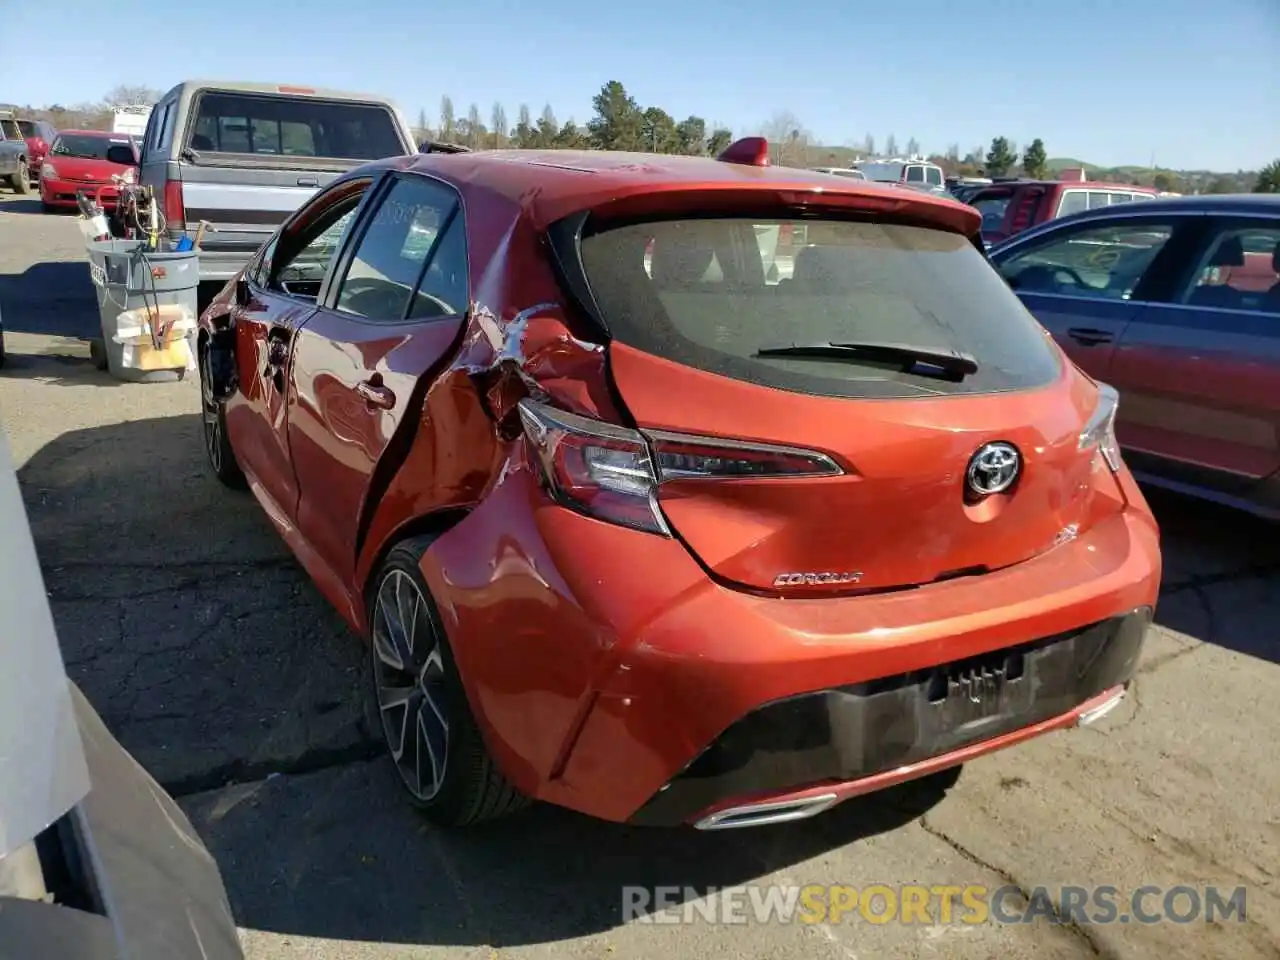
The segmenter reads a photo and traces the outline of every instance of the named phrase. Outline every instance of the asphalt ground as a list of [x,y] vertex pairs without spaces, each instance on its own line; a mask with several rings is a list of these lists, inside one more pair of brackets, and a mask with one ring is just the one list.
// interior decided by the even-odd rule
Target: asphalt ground
[[[203,469],[196,383],[124,385],[93,369],[83,340],[96,323],[96,307],[75,221],[0,193],[0,295],[11,362],[0,375],[0,418],[11,440],[68,668],[118,738],[184,807],[218,858],[249,958],[565,957],[666,958],[943,958],[962,960],[1116,957],[1250,959],[1280,957],[1280,636],[1280,542],[1276,526],[1176,497],[1151,494],[1164,534],[1167,579],[1133,695],[1095,727],[1056,734],[970,764],[956,783],[931,782],[849,803],[805,824],[717,834],[627,829],[541,806],[483,830],[448,833],[429,828],[402,800],[364,718],[365,662],[361,647],[313,588],[249,496],[224,490]],[[1017,888],[1002,901],[1005,919],[1040,888],[1114,886],[1122,916],[1143,886],[1145,915],[1194,913],[1188,891],[1166,905],[1162,893],[1177,886],[1247,892],[1245,917],[1101,923],[1106,913],[965,924],[960,894],[950,923],[931,900],[930,920],[873,922],[857,911],[821,922],[710,922],[710,902],[690,899],[706,889],[769,884]],[[626,887],[673,887],[664,903],[694,903],[704,912],[624,916]]]

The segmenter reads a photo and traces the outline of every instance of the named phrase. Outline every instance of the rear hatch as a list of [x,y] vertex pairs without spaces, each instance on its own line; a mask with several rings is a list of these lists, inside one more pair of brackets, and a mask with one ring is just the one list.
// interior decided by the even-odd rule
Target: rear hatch
[[183,143],[180,184],[171,185],[164,201],[170,227],[175,230],[207,221],[213,228],[201,244],[210,252],[249,252],[257,249],[285,219],[317,191],[343,173],[366,162],[414,152],[390,104],[382,102],[325,98],[296,92],[265,94],[205,89],[195,96]]
[[[649,435],[663,478],[656,498],[671,531],[722,581],[765,592],[901,588],[1017,564],[1074,535],[1094,514],[1094,451],[1081,449],[1081,433],[1098,405],[1098,388],[1070,366],[973,244],[965,236],[919,226],[806,218],[802,223],[749,217],[633,223],[583,236],[582,266],[611,333],[610,368],[618,394],[638,427]],[[1012,446],[1021,464],[1012,486],[993,493],[972,487],[968,470],[980,452],[996,451],[996,465]],[[688,468],[693,437],[740,443],[720,450],[738,476],[695,476]],[[768,261],[773,236],[784,230],[805,238],[785,279]],[[743,476],[789,462],[796,475]]]

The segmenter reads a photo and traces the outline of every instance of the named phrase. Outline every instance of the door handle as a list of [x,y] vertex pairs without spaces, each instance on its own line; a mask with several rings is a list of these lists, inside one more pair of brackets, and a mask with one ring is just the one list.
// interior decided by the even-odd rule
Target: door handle
[[394,392],[381,383],[366,380],[358,383],[355,390],[365,401],[371,407],[389,410],[395,406],[396,400]]
[[1088,346],[1109,343],[1114,339],[1113,334],[1108,331],[1092,328],[1073,327],[1067,330],[1068,336],[1082,345]]

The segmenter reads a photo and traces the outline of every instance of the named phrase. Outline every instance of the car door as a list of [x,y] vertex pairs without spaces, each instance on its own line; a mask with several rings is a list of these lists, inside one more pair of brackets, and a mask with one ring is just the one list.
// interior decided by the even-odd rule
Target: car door
[[236,367],[239,389],[226,406],[227,433],[242,468],[265,507],[280,519],[294,520],[299,490],[289,450],[287,430],[290,362],[296,332],[316,310],[316,298],[360,202],[373,181],[369,178],[342,183],[303,208],[266,246],[260,258],[247,269],[238,289],[234,319]]
[[429,373],[439,367],[460,335],[469,301],[466,227],[460,201],[453,189],[436,180],[415,174],[390,175],[362,216],[324,294],[323,303],[301,328],[294,347],[289,443],[300,486],[297,526],[316,555],[345,583],[352,583],[364,513],[376,499],[378,485],[388,482],[393,472],[378,467],[398,430],[415,428]]
[[1033,315],[1047,328],[1071,359],[1089,375],[1123,388],[1111,372],[1115,347],[1125,329],[1144,308],[1145,286],[1159,270],[1176,225],[1171,217],[1128,217],[1117,214],[1116,218],[1099,218],[1052,227],[1002,248],[992,257],[994,264]]
[[1244,493],[1261,478],[1280,470],[1280,278],[1275,269],[1280,243],[1280,218],[1252,217],[1202,218],[1198,240],[1169,286],[1165,302],[1151,303],[1125,331],[1115,354],[1116,378],[1125,384],[1116,431],[1123,446],[1155,460],[1135,463],[1170,478],[1229,493]]

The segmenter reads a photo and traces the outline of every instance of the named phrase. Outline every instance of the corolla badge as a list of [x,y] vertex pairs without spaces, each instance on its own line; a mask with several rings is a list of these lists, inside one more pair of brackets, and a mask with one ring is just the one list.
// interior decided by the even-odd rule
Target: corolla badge
[[778,574],[773,583],[774,587],[783,586],[841,584],[855,584],[861,581],[863,574],[859,572],[850,571],[848,572],[787,572]]
[[1022,463],[1021,455],[1013,445],[1003,441],[984,444],[970,459],[966,472],[966,482],[970,494],[984,497],[1004,492],[1012,487],[1020,475]]

